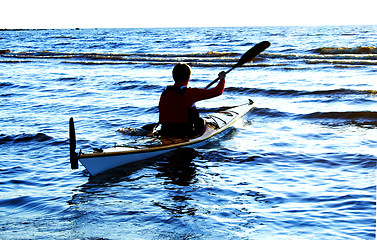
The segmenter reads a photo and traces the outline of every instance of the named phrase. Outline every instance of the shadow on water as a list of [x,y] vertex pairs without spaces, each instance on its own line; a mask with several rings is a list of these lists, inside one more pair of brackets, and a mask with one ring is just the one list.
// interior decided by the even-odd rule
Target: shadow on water
[[185,215],[195,215],[198,209],[191,203],[192,199],[191,194],[192,189],[190,186],[197,182],[197,167],[193,161],[193,160],[199,156],[199,152],[191,148],[181,148],[183,149],[178,149],[164,156],[162,160],[157,161],[156,168],[158,171],[156,177],[165,181],[163,183],[165,190],[160,193],[165,194],[164,198],[154,201],[153,205],[162,209],[177,217],[181,217]]
[[156,163],[159,173],[155,176],[161,178],[166,179],[165,184],[169,184],[170,183],[175,184],[179,186],[188,186],[193,183],[195,183],[196,167],[192,160],[199,156],[199,154],[195,149],[191,148],[182,148],[174,151],[168,154],[164,155],[163,160]]

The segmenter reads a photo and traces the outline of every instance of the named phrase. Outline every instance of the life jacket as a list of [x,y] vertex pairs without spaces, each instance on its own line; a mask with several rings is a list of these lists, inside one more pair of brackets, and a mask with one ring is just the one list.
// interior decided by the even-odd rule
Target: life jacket
[[[200,123],[203,121],[199,116],[199,113],[195,106],[196,105],[190,105],[185,99],[185,93],[188,87],[182,87],[168,86],[161,95],[159,106],[159,122],[161,125],[161,135],[178,136],[191,136],[198,131],[198,125],[204,125]],[[204,126],[199,128],[204,129]]]
[[168,86],[161,95],[159,106],[159,121],[161,124],[168,123],[189,123],[189,108],[191,107],[185,100],[184,95],[187,88],[185,87],[180,87]]

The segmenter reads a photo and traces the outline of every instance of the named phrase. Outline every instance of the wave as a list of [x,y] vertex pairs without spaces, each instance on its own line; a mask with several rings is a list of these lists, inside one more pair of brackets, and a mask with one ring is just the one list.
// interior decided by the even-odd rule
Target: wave
[[[10,198],[4,198],[0,200],[0,207],[13,209],[13,212],[18,212],[24,215],[30,213],[34,213],[36,212],[44,214],[48,214],[63,210],[55,205],[50,203],[52,199],[50,197],[42,196],[35,197],[29,196],[20,196],[14,197],[10,194]],[[43,184],[40,184],[34,181],[18,180],[11,180],[3,183],[7,186],[15,186],[15,187],[24,185],[28,186],[37,187],[42,187],[47,185]],[[53,196],[55,199],[60,197]]]
[[[70,64],[95,65],[137,65],[141,64],[156,65],[174,65],[178,62],[184,62],[188,64],[193,67],[224,67],[229,68],[233,67],[236,62],[229,63],[213,62],[207,62],[205,63],[197,61],[168,61],[160,62],[162,61],[153,62],[149,61],[145,62],[137,61],[138,62],[128,61],[115,61],[117,62],[109,61],[64,61],[61,63]],[[267,67],[283,67],[287,65],[288,64],[277,63],[279,64],[247,64],[247,63],[239,67],[245,68],[250,67],[248,68]]]
[[33,61],[28,60],[0,60],[0,63],[10,64],[23,63],[29,63]]
[[295,114],[280,111],[276,109],[264,108],[255,108],[253,112],[253,116],[267,117],[274,118],[278,118],[291,117]]
[[[231,52],[219,52],[191,53],[180,54],[172,53],[97,53],[93,52],[83,53],[56,52],[50,51],[13,52],[11,50],[3,53],[0,53],[2,57],[11,58],[39,58],[46,59],[50,58],[61,59],[80,59],[103,60],[116,60],[139,61],[146,61],[149,59],[158,61],[163,61],[175,58],[193,60],[199,60],[204,61],[204,59],[216,59],[223,62],[231,62],[237,60],[243,54]],[[272,59],[276,58],[289,59],[354,59],[377,60],[377,54],[331,54],[327,55],[321,54],[303,54],[281,53],[271,53],[263,52],[254,60],[261,61],[267,58]],[[317,50],[313,50],[315,53]]]
[[93,53],[73,53],[63,52],[43,51],[21,52],[16,52],[8,51],[3,54],[2,57],[27,58],[76,58],[99,59],[120,60],[129,59],[134,57],[134,59],[153,58],[196,58],[194,57],[202,58],[225,57],[238,57],[242,54],[237,53],[227,52],[217,52],[195,53],[180,54],[170,53],[165,54],[157,53]]
[[325,59],[321,60],[306,60],[304,61],[308,64],[322,64],[341,65],[339,66],[346,65],[377,65],[377,61],[373,60],[336,60]]
[[[14,52],[4,49],[0,56],[7,59],[0,59],[0,63],[20,63],[36,61],[40,59],[59,59],[63,62],[61,63],[91,65],[118,64],[138,64],[161,65],[170,65],[179,62],[186,62],[193,66],[206,67],[231,67],[237,62],[241,54],[232,52],[223,52],[187,53],[183,54],[169,53],[98,53],[94,52],[82,53],[56,52],[50,51]],[[377,59],[376,48],[370,47],[365,47],[358,50],[351,48],[338,48],[333,50],[332,53],[325,53],[327,48],[321,48],[312,50],[310,54],[268,53],[270,52],[261,53],[258,57],[253,60],[253,64],[246,64],[242,67],[283,67],[292,63],[291,61],[299,61],[304,64],[326,64],[337,67],[356,66],[377,65]],[[364,50],[363,54],[355,54],[362,49],[370,49]],[[280,59],[289,61],[271,61],[275,59],[278,60]],[[369,50],[369,54],[364,54],[368,52]]]
[[[260,55],[264,56],[267,59],[282,59],[289,60],[290,63],[294,63],[298,61],[300,63],[311,65],[316,64],[322,64],[328,66],[334,67],[349,68],[358,67],[373,66],[377,65],[377,54],[351,55],[352,54],[336,55],[328,55],[306,54],[280,54],[282,53],[276,54],[265,53]],[[291,68],[286,70],[293,70]]]
[[336,48],[322,47],[324,48],[319,48],[314,50],[315,53],[326,54],[377,54],[377,48],[375,47],[356,47],[352,48],[340,47]]
[[328,48],[321,48],[310,51],[316,54],[301,54],[269,53],[262,53],[261,56],[267,59],[280,59],[289,60],[292,64],[292,61],[298,61],[301,63],[311,65],[316,64],[320,64],[333,67],[342,68],[350,68],[368,66],[373,66],[377,65],[377,48],[371,47],[367,47],[363,48],[336,48],[327,51]]
[[10,135],[0,134],[0,144],[18,143],[35,142],[43,142],[51,140],[53,138],[45,134],[41,133],[36,133],[38,134],[26,134]]
[[251,116],[254,117],[268,118],[272,120],[272,119],[287,118],[299,120],[308,120],[324,125],[333,127],[349,125],[365,128],[373,129],[377,128],[377,112],[371,111],[363,111],[329,112],[317,112],[306,114],[298,114],[286,112],[279,111],[278,109],[262,108],[255,108]]
[[[179,54],[169,53],[165,54],[153,53],[126,53],[122,54],[112,53],[71,53],[47,51],[25,52],[10,52],[10,51],[0,55],[5,58],[28,59],[61,59],[63,63],[74,64],[93,65],[116,64],[139,64],[162,65],[167,65],[174,64],[178,62],[185,62],[195,66],[227,66],[231,67],[237,62],[240,55],[239,53],[227,52],[217,52],[195,53]],[[31,60],[0,60],[5,63],[19,63],[29,61]],[[253,61],[263,61],[259,58]],[[254,67],[257,65],[251,65]]]
[[300,119],[319,120],[321,124],[331,126],[336,126],[353,125],[359,127],[372,129],[377,128],[377,112],[369,111],[351,111],[347,112],[318,112],[307,114],[302,115],[298,117]]
[[336,54],[330,55],[310,54],[296,54],[288,53],[290,54],[280,53],[261,53],[260,55],[265,58],[274,59],[278,58],[290,60],[297,60],[318,59],[345,59],[366,60],[377,60],[377,54],[366,54],[362,55],[352,54]]
[[317,112],[303,115],[302,118],[311,119],[335,119],[354,120],[363,120],[376,121],[377,123],[377,112],[371,111],[352,111],[348,112]]
[[340,97],[338,96],[353,95],[377,95],[377,90],[363,90],[345,89],[323,90],[310,91],[302,90],[297,90],[265,89],[256,88],[234,87],[229,87],[225,90],[230,93],[245,94],[257,94],[265,96],[288,96],[292,97],[307,96],[313,95],[314,96],[324,96],[328,97],[331,96],[335,96]]
[[0,82],[0,88],[6,87],[10,87],[14,85],[13,83],[7,82]]
[[135,90],[152,91],[157,91],[162,92],[163,88],[162,86],[154,85],[148,85],[144,84],[142,85],[132,85],[122,86],[117,89],[122,90]]
[[227,87],[226,90],[229,93],[248,94],[257,94],[267,96],[299,96],[301,91],[295,90],[289,90],[269,89],[249,88],[241,87]]

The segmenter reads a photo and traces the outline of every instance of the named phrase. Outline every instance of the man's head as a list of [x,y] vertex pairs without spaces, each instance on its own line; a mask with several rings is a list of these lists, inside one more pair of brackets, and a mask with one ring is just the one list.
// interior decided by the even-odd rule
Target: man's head
[[187,64],[183,63],[177,63],[173,69],[173,78],[176,83],[179,82],[183,82],[187,81],[190,77],[191,73],[191,69]]

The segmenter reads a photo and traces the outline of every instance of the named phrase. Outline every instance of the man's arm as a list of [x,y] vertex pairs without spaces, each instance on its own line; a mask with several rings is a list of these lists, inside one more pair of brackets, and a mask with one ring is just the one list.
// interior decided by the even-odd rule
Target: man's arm
[[186,91],[186,98],[187,96],[189,102],[193,104],[194,103],[198,101],[199,101],[212,98],[218,96],[222,94],[225,88],[225,79],[226,73],[224,72],[220,72],[219,75],[220,80],[216,86],[216,87],[208,89],[192,88],[188,88]]

